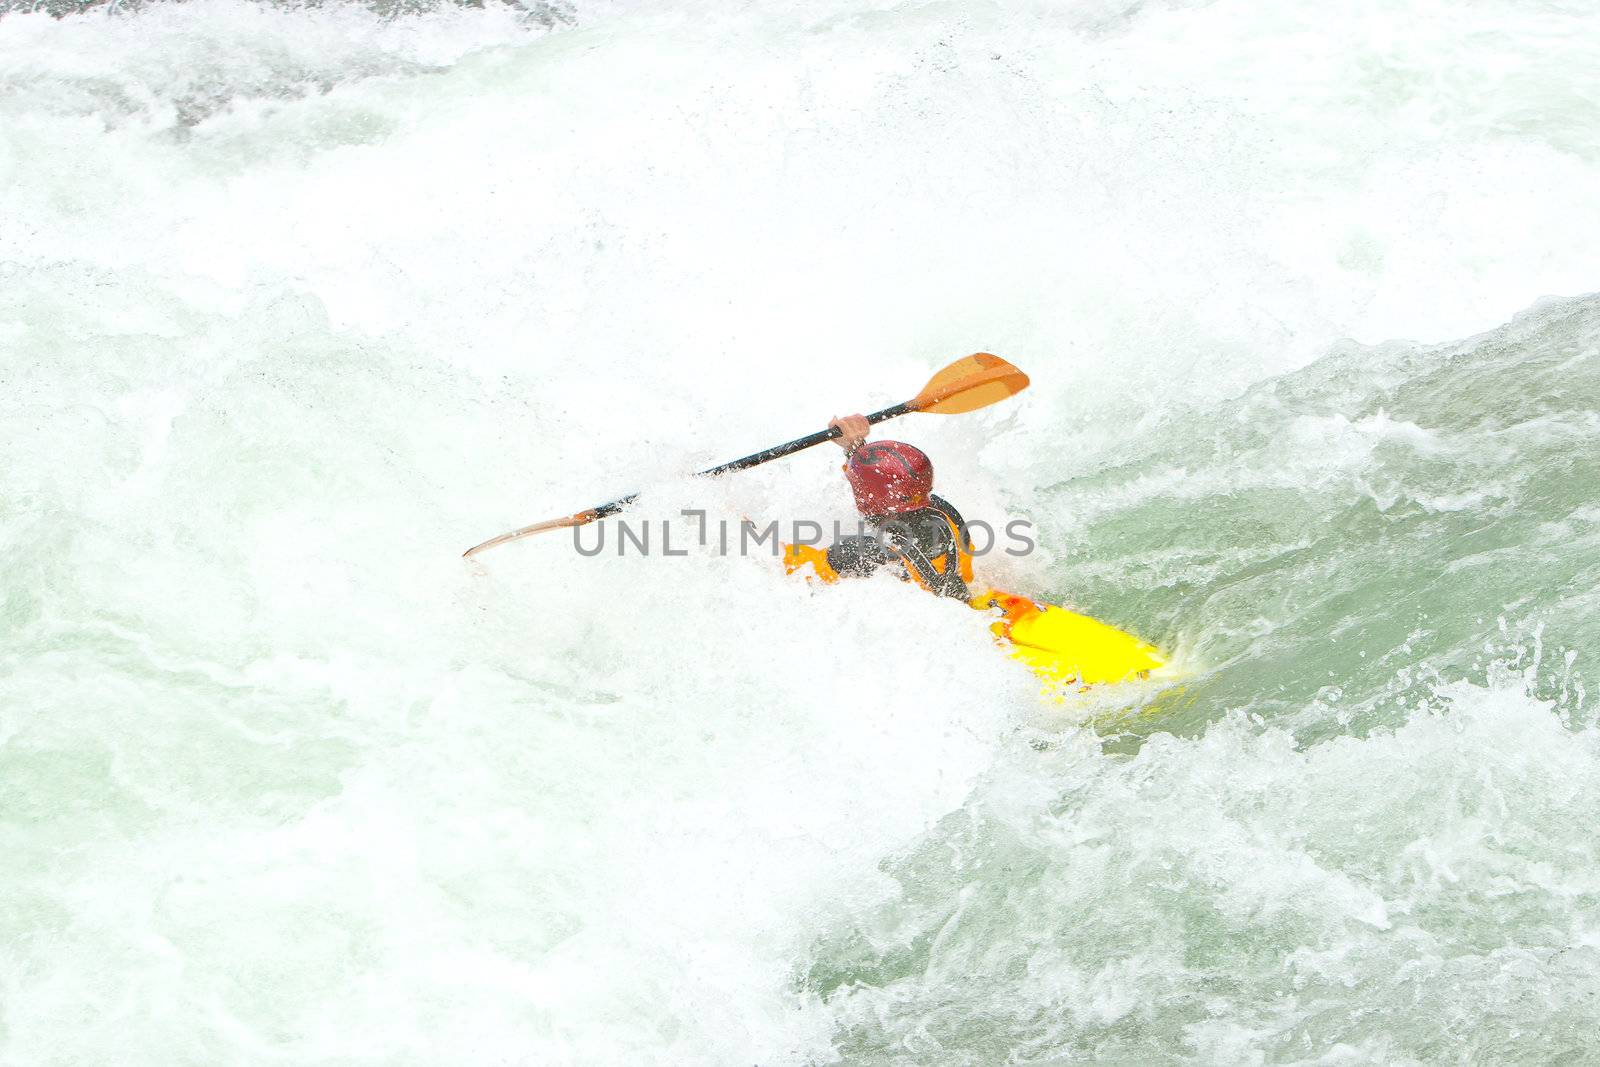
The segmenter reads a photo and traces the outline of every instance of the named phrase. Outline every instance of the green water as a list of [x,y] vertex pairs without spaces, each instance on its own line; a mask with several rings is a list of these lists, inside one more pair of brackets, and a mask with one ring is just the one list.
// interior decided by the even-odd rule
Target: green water
[[1186,413],[1097,459],[1103,467],[1051,488],[1052,515],[1080,534],[1076,554],[1053,577],[1082,604],[1111,618],[1138,621],[1209,669],[1138,708],[1100,720],[1103,748],[1035,737],[1039,752],[1017,748],[963,808],[883,866],[898,888],[876,911],[824,939],[803,980],[849,1018],[847,1061],[1051,1062],[1060,1057],[1113,1062],[1587,1062],[1599,1053],[1586,1022],[1600,984],[1593,924],[1600,895],[1588,818],[1600,786],[1580,651],[1595,647],[1598,496],[1594,428],[1600,392],[1600,303],[1556,301],[1465,345],[1348,350],[1254,389],[1224,411]]

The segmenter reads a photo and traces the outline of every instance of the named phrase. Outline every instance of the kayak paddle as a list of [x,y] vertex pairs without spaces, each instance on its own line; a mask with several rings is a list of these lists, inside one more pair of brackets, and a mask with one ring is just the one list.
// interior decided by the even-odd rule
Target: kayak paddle
[[[951,363],[932,377],[915,398],[865,416],[871,425],[911,412],[955,414],[978,410],[1018,393],[1030,383],[1027,375],[1003,359],[988,353],[977,353]],[[569,516],[539,522],[499,535],[465,551],[464,559],[486,549],[546,530],[579,526],[616,513],[638,497],[635,493]],[[713,476],[753,467],[841,436],[839,428],[834,427],[698,472],[703,476]]]

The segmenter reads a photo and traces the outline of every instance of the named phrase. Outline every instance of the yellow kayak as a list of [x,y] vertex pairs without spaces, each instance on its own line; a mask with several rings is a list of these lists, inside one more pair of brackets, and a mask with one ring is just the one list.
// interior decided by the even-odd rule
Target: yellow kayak
[[[1097,620],[1062,607],[1040,603],[1026,597],[988,589],[973,595],[969,602],[973,608],[988,611],[998,608],[1002,614],[991,627],[997,638],[1010,648],[1012,655],[1026,664],[1052,688],[1106,684],[1144,678],[1167,662],[1158,650],[1144,641]],[[805,573],[828,584],[841,580],[828,562],[825,548],[790,543],[784,546],[784,567],[790,573]],[[969,564],[964,565],[963,578],[970,580]]]
[[969,603],[978,610],[1000,609],[1004,615],[990,627],[997,637],[1009,645],[1013,657],[1025,663],[1045,681],[1058,685],[1095,685],[1147,678],[1151,672],[1167,664],[1159,650],[1134,636],[1092,618],[1058,606],[1042,604],[1022,596],[995,591],[985,591],[975,595]]

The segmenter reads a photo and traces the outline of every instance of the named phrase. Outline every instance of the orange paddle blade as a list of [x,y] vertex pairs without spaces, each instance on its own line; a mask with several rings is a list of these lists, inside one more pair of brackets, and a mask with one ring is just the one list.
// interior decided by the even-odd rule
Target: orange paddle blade
[[568,516],[541,522],[502,534],[469,549],[463,553],[463,558],[469,558],[478,552],[546,530],[584,525],[599,517],[594,508]]
[[1029,380],[1026,374],[1000,357],[987,353],[977,353],[952,363],[936,374],[908,405],[912,410],[928,413],[953,414],[969,412],[989,405],[1014,395],[1028,386]]

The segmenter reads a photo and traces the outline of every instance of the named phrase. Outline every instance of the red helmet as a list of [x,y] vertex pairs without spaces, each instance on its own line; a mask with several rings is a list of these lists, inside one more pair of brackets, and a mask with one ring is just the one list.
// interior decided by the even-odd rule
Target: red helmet
[[933,467],[927,455],[914,446],[900,441],[885,440],[865,443],[852,452],[844,471],[854,494],[858,510],[865,515],[904,513],[928,506],[933,480]]

